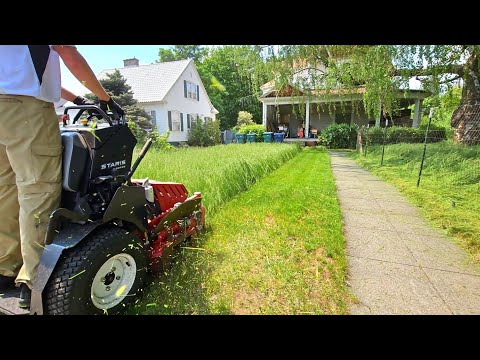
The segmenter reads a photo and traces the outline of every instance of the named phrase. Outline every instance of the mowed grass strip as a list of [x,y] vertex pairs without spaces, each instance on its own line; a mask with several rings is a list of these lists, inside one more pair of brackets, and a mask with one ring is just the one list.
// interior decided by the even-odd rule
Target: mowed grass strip
[[298,153],[299,148],[293,145],[260,143],[252,144],[238,144],[222,145],[205,148],[182,148],[169,151],[161,151],[151,148],[135,173],[134,178],[147,178],[155,180],[184,183],[191,195],[195,192],[203,192],[203,203],[206,207],[209,214],[213,213],[227,201],[239,193],[246,190],[259,179],[268,174],[279,167]]
[[[133,309],[131,313],[156,314],[345,314],[350,297],[345,287],[346,263],[340,213],[328,153],[305,150],[283,166],[254,185],[247,191],[236,197],[212,216],[207,217],[208,229],[207,234],[180,249],[174,265],[168,273],[155,279],[148,293]],[[157,306],[145,306],[153,303]]]
[[424,144],[398,144],[385,146],[384,166],[380,166],[382,147],[378,146],[368,148],[366,157],[357,153],[350,155],[362,165],[398,188],[410,201],[421,209],[423,215],[435,225],[457,240],[457,242],[470,252],[475,260],[480,261],[480,146],[466,146],[446,141],[440,143],[428,144],[420,186],[416,186]]

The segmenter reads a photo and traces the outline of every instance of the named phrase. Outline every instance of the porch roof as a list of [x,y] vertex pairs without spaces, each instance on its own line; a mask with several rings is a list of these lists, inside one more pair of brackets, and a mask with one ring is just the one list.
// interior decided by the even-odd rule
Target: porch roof
[[[355,89],[347,89],[317,90],[312,91],[312,95],[309,99],[305,96],[293,96],[286,94],[281,94],[284,96],[279,96],[274,90],[262,95],[259,100],[263,103],[270,105],[289,104],[296,104],[303,103],[307,100],[311,103],[321,103],[345,101],[359,101],[363,99],[363,95],[365,92],[365,87],[360,87]],[[414,100],[417,99],[423,99],[431,95],[430,91],[414,89],[403,90],[399,89],[396,97],[401,98]]]

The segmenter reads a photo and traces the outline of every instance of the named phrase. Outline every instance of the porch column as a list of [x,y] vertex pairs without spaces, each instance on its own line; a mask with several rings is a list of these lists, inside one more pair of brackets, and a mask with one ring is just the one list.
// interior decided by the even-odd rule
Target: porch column
[[422,110],[423,99],[415,99],[414,112],[412,128],[418,128],[420,123]]
[[306,101],[306,122],[305,135],[303,135],[307,138],[309,138],[309,134],[310,120],[310,105],[309,101]]
[[262,104],[262,123],[266,130],[267,122],[267,105],[264,101]]

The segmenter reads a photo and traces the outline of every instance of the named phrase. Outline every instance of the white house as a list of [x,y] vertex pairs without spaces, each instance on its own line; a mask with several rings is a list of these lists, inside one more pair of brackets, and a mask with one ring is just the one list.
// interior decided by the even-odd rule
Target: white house
[[[195,66],[193,60],[183,60],[144,65],[139,65],[139,60],[135,58],[124,60],[124,68],[117,68],[131,88],[135,98],[138,102],[152,117],[152,121],[157,127],[158,131],[161,135],[170,129],[169,142],[177,143],[187,141],[192,120],[199,117],[203,120],[214,120],[218,112],[212,105],[201,79]],[[108,69],[102,71],[98,76],[99,80],[105,78],[107,74],[112,73],[117,69]]]

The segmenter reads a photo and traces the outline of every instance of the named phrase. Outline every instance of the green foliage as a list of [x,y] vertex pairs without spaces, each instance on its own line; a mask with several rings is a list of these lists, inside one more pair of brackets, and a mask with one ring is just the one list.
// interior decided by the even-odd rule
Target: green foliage
[[250,125],[254,124],[253,117],[254,116],[250,113],[246,111],[239,111],[237,119],[237,126]]
[[162,63],[163,62],[167,62],[177,60],[175,55],[174,52],[170,49],[159,48],[159,58],[158,62]]
[[[461,102],[462,90],[460,87],[455,86],[449,88],[446,92],[425,99],[423,105],[425,110],[429,111],[430,107],[435,107],[432,119],[432,125],[438,128],[443,128],[446,130],[447,136],[450,140],[453,136],[453,130],[451,127],[451,121],[452,113],[457,109]],[[422,116],[421,122],[421,126],[426,126],[429,120],[428,113],[427,113]]]
[[356,125],[352,126],[345,124],[339,124],[333,123],[321,132],[321,139],[323,144],[329,148],[355,148],[357,136],[358,127]]
[[132,121],[136,123],[139,127],[145,134],[153,131],[154,127],[151,121],[151,116],[146,113],[144,109],[136,105],[128,106],[124,108],[127,121]]
[[169,143],[168,142],[168,138],[170,134],[170,131],[168,131],[164,134],[160,135],[155,127],[153,131],[147,136],[153,140],[152,148],[153,147],[162,150],[169,150],[173,148],[173,146]]
[[263,135],[265,131],[265,129],[263,125],[257,124],[252,124],[250,125],[242,125],[237,132],[239,133],[246,134],[256,134],[256,142],[263,142]]
[[216,145],[221,143],[220,124],[219,120],[209,120],[204,122],[198,117],[197,120],[192,120],[191,127],[188,138],[188,145],[193,146],[211,146]]
[[253,83],[259,83],[263,84],[269,80],[267,74],[262,71],[256,71],[253,65],[261,61],[261,53],[256,46],[238,45],[232,46],[231,45],[211,49],[209,55],[204,57],[202,62],[196,64],[204,85],[211,100],[213,105],[219,112],[219,116],[222,130],[230,129],[236,125],[237,121],[237,115],[239,111],[247,111],[251,113],[254,119],[261,120],[262,109],[261,104],[258,99],[259,86],[254,86]]
[[177,60],[192,59],[196,62],[194,63],[200,62],[207,53],[207,49],[200,45],[175,45],[169,49],[159,48],[159,58],[158,62],[165,62]]
[[135,122],[130,120],[131,121],[127,121],[127,124],[129,128],[132,132],[133,134],[136,138],[138,143],[141,144],[145,142],[146,141],[145,136],[146,138],[146,133],[144,133],[141,129]]
[[[409,143],[424,143],[426,128],[422,127],[420,128],[398,127],[388,127],[385,134],[385,128],[377,127],[373,127],[369,129],[362,129],[362,136],[366,136],[368,145],[383,144],[385,136],[385,142],[386,144]],[[446,129],[431,126],[427,138],[427,143],[432,143],[446,140]]]

